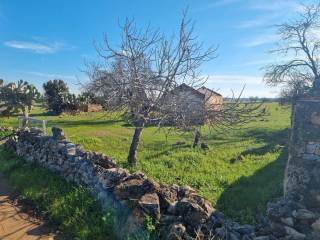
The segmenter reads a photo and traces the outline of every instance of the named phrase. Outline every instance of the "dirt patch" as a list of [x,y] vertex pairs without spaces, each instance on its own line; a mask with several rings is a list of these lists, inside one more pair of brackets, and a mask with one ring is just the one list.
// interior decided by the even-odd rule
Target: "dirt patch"
[[59,232],[56,227],[49,223],[44,220],[41,216],[40,212],[33,204],[21,201],[18,200],[18,196],[13,190],[7,181],[4,177],[0,175],[0,240],[15,240],[19,239],[24,240],[47,240],[60,239],[58,240],[68,239]]

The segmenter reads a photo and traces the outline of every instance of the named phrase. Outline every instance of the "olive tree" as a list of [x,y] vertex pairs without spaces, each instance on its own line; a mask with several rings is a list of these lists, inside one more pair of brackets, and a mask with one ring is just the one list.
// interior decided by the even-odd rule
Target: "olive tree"
[[89,64],[87,72],[91,80],[87,89],[104,99],[104,108],[109,111],[119,111],[126,112],[130,117],[135,130],[132,139],[128,155],[128,164],[135,164],[137,163],[136,155],[142,132],[146,125],[152,122],[163,122],[168,116],[165,111],[171,103],[164,100],[166,95],[176,87],[183,83],[192,86],[202,85],[205,79],[200,72],[199,69],[203,63],[212,59],[215,54],[216,48],[204,48],[202,43],[199,42],[193,31],[193,24],[188,20],[184,14],[179,26],[179,31],[176,37],[166,37],[164,34],[150,28],[142,29],[137,28],[134,21],[126,20],[125,24],[121,27],[121,39],[117,47],[111,46],[109,39],[106,35],[102,44],[97,47],[97,51],[100,57],[100,61]]

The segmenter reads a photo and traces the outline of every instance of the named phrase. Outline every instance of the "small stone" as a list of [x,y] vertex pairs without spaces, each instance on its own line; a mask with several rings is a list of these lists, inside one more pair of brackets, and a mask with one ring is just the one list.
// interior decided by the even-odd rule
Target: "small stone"
[[240,240],[241,238],[242,237],[238,234],[234,232],[230,232],[228,238],[226,239],[235,240]]
[[316,215],[312,212],[306,209],[298,209],[300,210],[295,210],[292,212],[292,216],[296,218],[296,219],[303,220],[309,220],[316,219]]
[[318,219],[311,225],[313,230],[317,232],[320,232],[320,219]]
[[315,125],[320,125],[320,114],[319,116],[317,112],[313,112],[311,116],[311,122]]
[[302,158],[305,160],[313,161],[317,161],[320,160],[320,157],[318,155],[312,154],[303,154]]
[[55,140],[65,140],[66,138],[64,133],[62,129],[56,127],[52,127],[52,131],[53,137]]
[[240,226],[234,229],[238,232],[243,235],[250,234],[254,233],[255,231],[255,227],[251,225],[244,225]]
[[183,239],[183,237],[186,232],[186,228],[183,224],[179,223],[175,223],[175,224],[170,225],[168,231],[163,234],[163,235],[167,237],[163,238],[167,240],[172,240]]
[[314,154],[319,155],[320,155],[320,144],[317,144],[317,146],[315,150]]
[[314,144],[308,143],[306,146],[306,153],[311,154],[313,154],[314,153],[316,149],[316,145]]
[[287,225],[288,226],[293,227],[294,225],[294,221],[292,217],[287,217],[289,218],[281,218],[281,222]]
[[175,211],[177,214],[183,216],[183,217],[185,221],[188,225],[196,228],[197,227],[201,224],[203,224],[209,217],[211,213],[212,212],[208,212],[199,205],[191,200],[192,199],[184,198],[175,205],[176,210]]
[[285,227],[286,233],[290,236],[292,240],[301,240],[306,238],[306,235],[301,233],[290,227],[286,226]]
[[156,219],[160,219],[160,207],[159,198],[157,194],[155,193],[151,193],[153,194],[146,194],[141,197],[138,202],[139,206],[148,214],[152,216],[152,217]]
[[260,237],[255,237],[254,240],[270,240],[270,237],[268,236],[258,236]]

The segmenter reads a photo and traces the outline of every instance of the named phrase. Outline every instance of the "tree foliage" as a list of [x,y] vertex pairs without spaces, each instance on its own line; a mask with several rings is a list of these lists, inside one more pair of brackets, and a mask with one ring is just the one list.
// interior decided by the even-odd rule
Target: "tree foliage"
[[69,95],[69,90],[66,83],[63,80],[59,79],[54,79],[56,80],[51,80],[44,84],[43,85],[44,90],[45,92],[45,96],[49,110],[53,111],[57,114],[59,114],[63,112],[66,108],[67,102],[73,99]]

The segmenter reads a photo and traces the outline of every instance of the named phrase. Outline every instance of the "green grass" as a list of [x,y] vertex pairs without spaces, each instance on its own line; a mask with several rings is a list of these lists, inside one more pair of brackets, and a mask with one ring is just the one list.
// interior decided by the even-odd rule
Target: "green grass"
[[75,239],[115,239],[112,233],[112,216],[102,210],[98,202],[92,197],[88,191],[80,187],[75,186],[66,182],[62,178],[51,172],[38,166],[27,164],[13,154],[6,150],[0,145],[0,172],[6,176],[12,185],[20,192],[23,199],[30,200],[42,209],[56,223],[60,226],[63,231],[70,234]]
[[[210,149],[206,151],[191,148],[192,138],[191,134],[180,135],[176,134],[171,135],[166,139],[164,132],[158,133],[154,127],[148,127],[143,131],[141,144],[138,153],[139,165],[136,169],[141,170],[154,179],[170,184],[190,185],[219,209],[226,213],[226,215],[244,223],[253,221],[255,214],[264,211],[266,203],[271,199],[281,195],[283,176],[287,154],[286,150],[289,128],[290,109],[281,107],[276,104],[266,104],[269,114],[264,120],[258,119],[239,130],[221,134],[207,132],[205,140]],[[64,115],[60,116],[43,116],[43,110],[35,107],[34,117],[48,120],[49,127],[54,126],[63,128],[70,140],[81,145],[86,149],[101,152],[116,159],[121,166],[127,167],[126,160],[128,150],[133,132],[133,128],[127,126],[120,118],[108,116],[104,113],[85,113],[75,116]],[[17,125],[16,117],[8,119],[0,119],[0,125],[10,126]],[[172,146],[178,140],[186,141],[187,145],[178,147]]]

